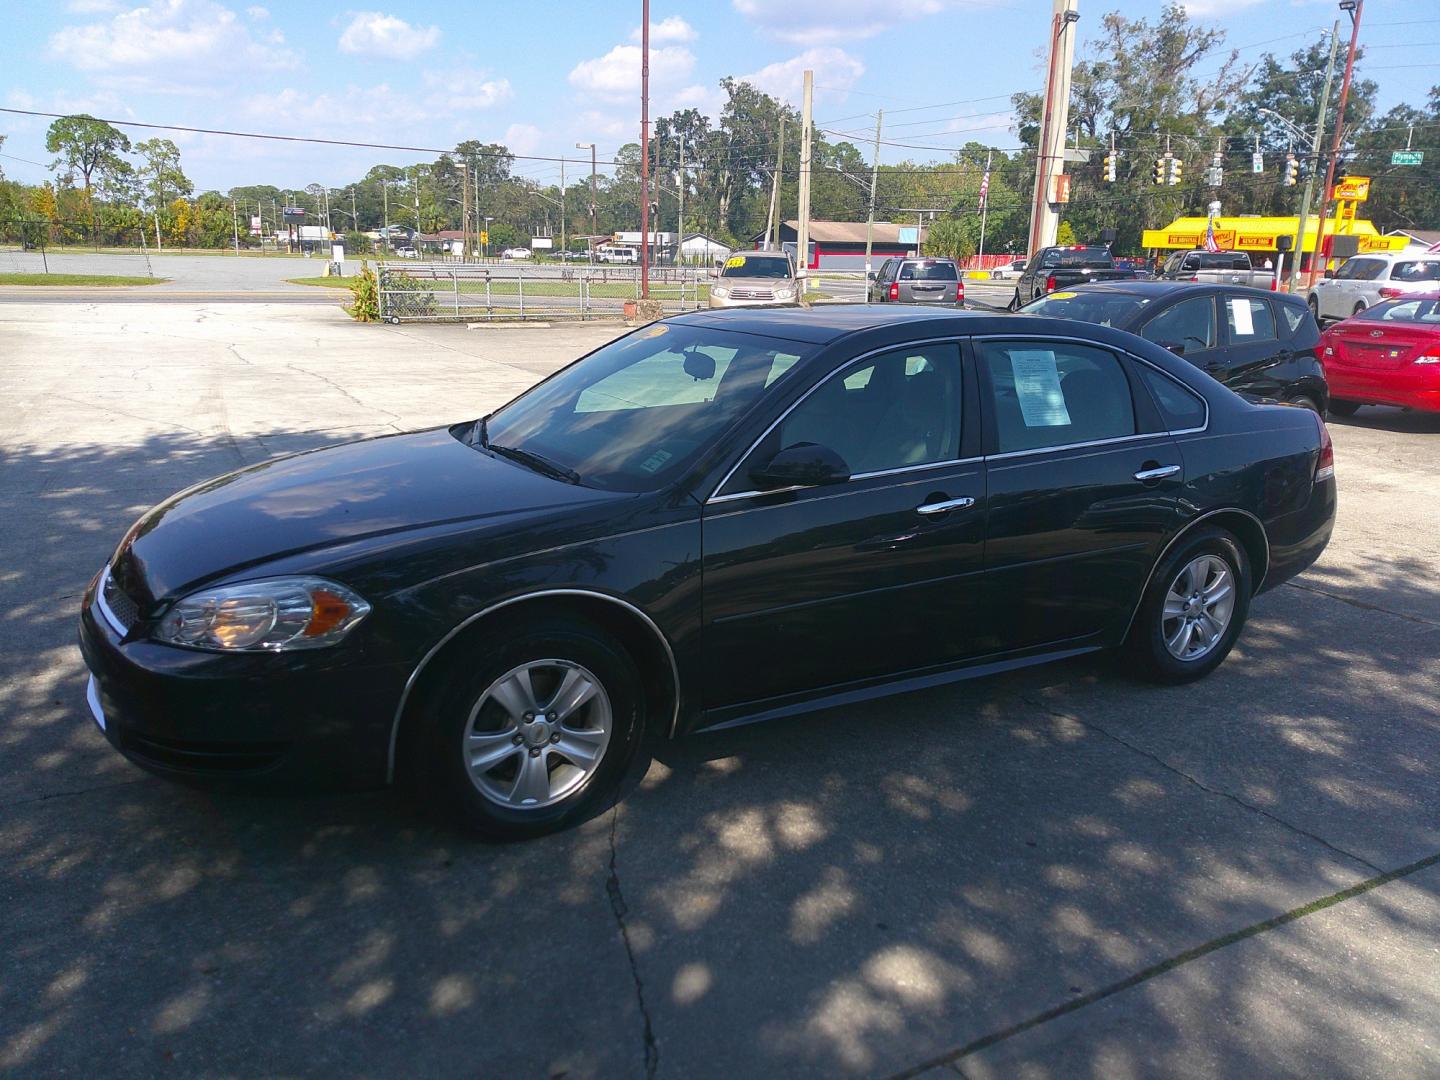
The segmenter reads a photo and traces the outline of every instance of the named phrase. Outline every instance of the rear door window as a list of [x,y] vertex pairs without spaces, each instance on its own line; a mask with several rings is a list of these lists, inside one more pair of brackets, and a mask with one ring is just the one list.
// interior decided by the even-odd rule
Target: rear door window
[[1216,319],[1212,296],[1206,295],[1181,301],[1153,317],[1140,331],[1146,339],[1167,347],[1173,344],[1182,346],[1188,354],[1215,347],[1216,341]]
[[1230,342],[1234,345],[1257,341],[1272,340],[1277,338],[1274,316],[1267,301],[1252,297],[1226,296],[1223,303]]
[[1063,341],[1038,340],[1022,342],[984,342],[981,346],[982,361],[987,369],[996,434],[996,453],[1002,453],[1063,446],[1131,436],[1137,431],[1129,382],[1119,357],[1105,350]]
[[1419,282],[1440,281],[1440,260],[1430,261],[1401,262],[1394,263],[1391,273],[1391,279],[1395,281],[1408,282]]

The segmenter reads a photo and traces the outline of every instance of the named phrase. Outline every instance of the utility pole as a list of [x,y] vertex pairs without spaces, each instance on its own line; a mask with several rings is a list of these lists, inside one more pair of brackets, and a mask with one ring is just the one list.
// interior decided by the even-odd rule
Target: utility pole
[[878,166],[883,118],[883,110],[877,110],[877,121],[872,160],[872,172],[870,186],[866,234],[865,269],[868,277],[872,267],[873,228],[875,215],[878,175]]
[[561,216],[561,252],[568,251],[567,240],[566,203],[566,189],[565,160],[562,155],[560,165],[560,194]]
[[779,135],[776,170],[772,178],[772,191],[767,220],[765,245],[767,250],[776,250],[778,246],[779,223],[783,218],[783,212],[780,203],[780,195],[783,170],[786,117],[783,110],[780,115]]
[[799,166],[799,207],[797,247],[800,293],[803,298],[808,289],[809,239],[813,121],[812,113],[813,99],[813,71],[805,70],[803,78],[802,126],[802,145]]
[[649,0],[642,0],[642,65],[641,124],[642,128],[641,195],[641,299],[648,299],[650,257],[649,252],[649,132],[648,105],[650,7]]
[[388,182],[382,177],[380,182],[382,187],[383,221],[384,245],[390,247],[393,251],[393,239],[389,230],[388,203]]
[[682,132],[679,137],[679,176],[676,243],[674,257],[674,265],[680,265],[681,247],[684,237],[684,199],[686,182],[684,160],[684,136]]
[[232,199],[232,223],[234,247],[235,254],[239,256],[238,231],[238,215],[235,202]]
[[469,163],[463,160],[460,164],[462,172],[462,198],[461,202],[462,216],[462,236],[461,257],[463,262],[470,248],[470,216],[469,193],[470,189],[469,178]]
[[980,206],[982,221],[977,256],[980,264],[976,269],[983,269],[984,246],[988,213],[988,189],[994,148],[987,150],[987,159],[980,192]]
[[1053,0],[1049,64],[1040,142],[1037,148],[1036,176],[1033,194],[1028,254],[1032,257],[1042,248],[1053,244],[1059,217],[1052,208],[1050,200],[1054,177],[1063,170],[1065,133],[1068,126],[1068,111],[1075,35],[1068,29],[1079,19],[1078,0]]
[[[1364,0],[1343,0],[1340,6],[1349,14],[1352,22],[1352,31],[1337,109],[1334,133],[1321,200],[1321,209],[1317,232],[1316,251],[1318,255],[1322,247],[1329,210],[1333,182],[1343,139],[1345,114],[1356,54],[1359,29]],[[1313,285],[1317,275],[1316,261],[1312,259],[1307,284]]]
[[[1289,272],[1288,291],[1294,293],[1298,281],[1298,276],[1304,256],[1303,244],[1313,194],[1315,172],[1318,166],[1327,108],[1338,50],[1339,22],[1337,18],[1332,28],[1331,45],[1325,80],[1319,104],[1311,152],[1311,166],[1307,175],[1297,226],[1297,235],[1294,247],[1294,257]],[[1312,270],[1319,253],[1319,229],[1317,229],[1317,239],[1312,254]]]

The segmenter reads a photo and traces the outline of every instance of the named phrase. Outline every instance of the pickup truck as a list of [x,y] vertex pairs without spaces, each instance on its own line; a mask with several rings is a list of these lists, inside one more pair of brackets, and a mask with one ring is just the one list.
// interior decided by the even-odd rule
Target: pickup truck
[[1243,252],[1212,252],[1196,249],[1172,254],[1165,260],[1160,273],[1161,279],[1213,284],[1248,286],[1273,292],[1276,280],[1274,270],[1253,267],[1249,255]]
[[1136,277],[1134,269],[1118,269],[1110,250],[1102,246],[1052,246],[1040,250],[1019,278],[1010,309],[1016,310],[1024,304],[1059,289],[1102,281],[1130,280]]

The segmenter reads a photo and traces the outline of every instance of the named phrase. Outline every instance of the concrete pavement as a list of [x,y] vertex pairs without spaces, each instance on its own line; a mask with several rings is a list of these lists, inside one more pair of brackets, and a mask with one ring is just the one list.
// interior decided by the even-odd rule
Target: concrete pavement
[[195,792],[147,777],[114,754],[88,721],[73,630],[78,595],[137,513],[180,487],[280,452],[478,415],[617,331],[615,325],[529,329],[357,326],[327,307],[181,304],[0,307],[0,788],[0,1070],[29,1075],[396,1074],[599,1077],[1428,1075],[1436,1070],[1436,901],[1440,790],[1440,518],[1434,505],[1440,420],[1371,409],[1334,426],[1343,510],[1332,547],[1311,573],[1257,601],[1243,644],[1212,678],[1183,689],[1141,687],[1101,663],[1074,663],[655,747],[617,810],[566,834],[519,846],[489,848],[428,822],[396,795],[280,798]]

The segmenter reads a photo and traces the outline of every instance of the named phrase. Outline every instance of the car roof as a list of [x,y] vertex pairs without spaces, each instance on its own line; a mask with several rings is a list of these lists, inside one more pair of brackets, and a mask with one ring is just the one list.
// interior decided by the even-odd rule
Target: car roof
[[1188,292],[1197,295],[1222,291],[1269,297],[1295,303],[1303,302],[1298,296],[1248,286],[1156,280],[1127,280],[1114,282],[1097,282],[1065,287],[1067,292],[1099,292],[1129,294],[1151,299]]

